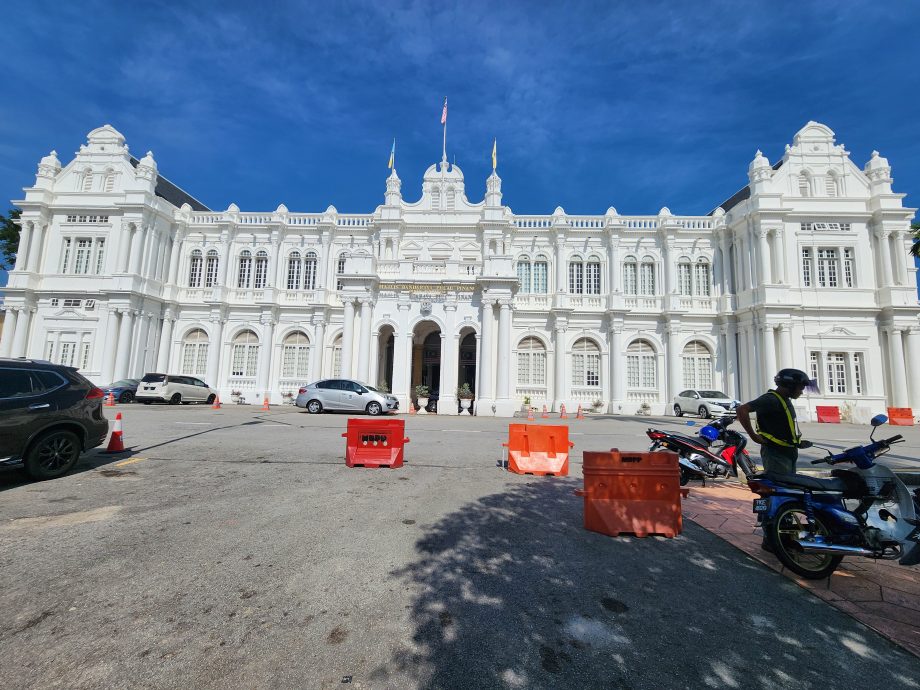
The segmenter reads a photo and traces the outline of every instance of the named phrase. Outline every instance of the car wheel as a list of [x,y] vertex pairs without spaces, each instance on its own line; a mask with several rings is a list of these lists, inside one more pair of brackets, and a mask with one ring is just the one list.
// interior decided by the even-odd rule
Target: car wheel
[[181,403],[181,396],[179,393],[175,393],[169,400],[169,404],[172,405],[177,405]]
[[681,417],[683,416],[683,412],[679,404],[675,404],[673,408],[674,409],[674,413],[676,417]]
[[306,406],[307,411],[312,414],[317,414],[322,412],[323,408],[321,403],[317,400],[310,400]]
[[24,459],[24,467],[26,472],[32,479],[39,480],[53,479],[66,473],[74,466],[81,452],[80,440],[76,434],[70,431],[60,430],[51,432],[40,437],[29,449]]
[[209,395],[206,401],[207,404],[213,404],[214,401],[216,397],[214,394],[210,394],[212,395]]
[[142,401],[144,405],[150,405],[151,403],[151,401],[147,400],[143,400],[145,401]]
[[377,402],[373,401],[367,404],[366,411],[368,415],[375,416],[380,415],[382,411],[382,406]]
[[698,410],[699,417],[703,419],[707,419],[711,418],[711,414],[707,406],[701,405]]
[[132,403],[134,400],[134,394],[130,391],[124,391],[119,398],[119,402],[123,404]]

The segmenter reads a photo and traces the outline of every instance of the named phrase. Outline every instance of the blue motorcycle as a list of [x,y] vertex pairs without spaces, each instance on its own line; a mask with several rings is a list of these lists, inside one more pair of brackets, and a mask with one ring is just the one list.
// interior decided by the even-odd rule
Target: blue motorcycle
[[[899,559],[899,564],[907,566],[920,564],[920,488],[912,494],[890,468],[875,463],[875,459],[903,440],[901,435],[873,442],[876,428],[889,420],[884,414],[870,420],[873,428],[868,445],[854,447],[812,462],[833,465],[851,463],[856,467],[832,470],[830,480],[800,475],[761,474],[749,479],[749,488],[761,497],[755,499],[753,508],[764,530],[768,545],[786,568],[807,579],[823,579],[831,574],[845,556],[861,556],[877,559]],[[811,447],[810,442],[802,441],[800,447]]]

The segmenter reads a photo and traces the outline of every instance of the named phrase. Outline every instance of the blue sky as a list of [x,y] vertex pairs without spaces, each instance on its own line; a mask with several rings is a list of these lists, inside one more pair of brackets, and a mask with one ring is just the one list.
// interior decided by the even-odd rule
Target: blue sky
[[704,214],[745,184],[747,166],[758,147],[774,162],[797,130],[812,118],[830,126],[861,168],[874,148],[891,161],[896,190],[907,193],[907,205],[920,205],[920,73],[915,30],[920,24],[920,2],[870,2],[521,2],[221,2],[8,2],[0,10],[5,28],[4,98],[0,100],[0,197],[16,200],[33,180],[38,159],[53,148],[65,164],[91,129],[108,122],[123,132],[135,156],[153,149],[161,173],[214,209],[272,210],[282,201],[293,211],[317,211],[334,204],[341,212],[370,212],[382,202],[391,141],[397,138],[397,166],[407,201],[419,198],[423,170],[441,158],[441,101],[449,96],[448,154],[465,172],[468,197],[477,202],[483,196],[493,137],[497,137],[505,202],[517,213],[551,213],[558,204],[571,213],[603,213],[610,205],[627,214],[655,213],[664,205],[675,213]]

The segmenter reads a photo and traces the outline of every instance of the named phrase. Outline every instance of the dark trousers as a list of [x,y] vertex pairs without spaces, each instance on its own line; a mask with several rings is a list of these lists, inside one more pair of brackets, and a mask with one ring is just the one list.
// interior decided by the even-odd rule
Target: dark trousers
[[765,472],[776,474],[795,474],[796,470],[796,463],[798,455],[798,449],[765,444],[761,446],[760,453]]

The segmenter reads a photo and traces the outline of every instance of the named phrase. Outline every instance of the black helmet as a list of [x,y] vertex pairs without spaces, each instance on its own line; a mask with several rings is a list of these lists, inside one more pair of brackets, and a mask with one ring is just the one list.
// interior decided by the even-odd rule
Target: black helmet
[[807,373],[801,370],[791,368],[787,368],[779,371],[774,378],[774,382],[777,386],[781,386],[787,388],[794,388],[800,386],[807,387],[810,391],[818,393],[817,381],[809,377]]

